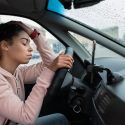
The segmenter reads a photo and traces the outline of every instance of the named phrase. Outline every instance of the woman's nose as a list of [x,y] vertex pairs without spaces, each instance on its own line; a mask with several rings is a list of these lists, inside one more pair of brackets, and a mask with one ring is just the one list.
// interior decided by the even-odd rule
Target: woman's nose
[[31,46],[29,46],[28,51],[32,52],[33,50]]

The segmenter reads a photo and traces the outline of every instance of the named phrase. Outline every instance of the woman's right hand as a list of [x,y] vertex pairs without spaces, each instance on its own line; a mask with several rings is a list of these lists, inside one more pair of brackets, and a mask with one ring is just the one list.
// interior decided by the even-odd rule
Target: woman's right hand
[[61,54],[56,58],[55,59],[48,67],[49,69],[55,72],[57,70],[61,68],[69,68],[70,69],[71,68],[74,61],[72,57],[68,55],[64,54]]
[[12,23],[20,25],[29,36],[30,36],[30,35],[33,31],[33,29],[27,25],[20,21],[13,21],[9,22]]

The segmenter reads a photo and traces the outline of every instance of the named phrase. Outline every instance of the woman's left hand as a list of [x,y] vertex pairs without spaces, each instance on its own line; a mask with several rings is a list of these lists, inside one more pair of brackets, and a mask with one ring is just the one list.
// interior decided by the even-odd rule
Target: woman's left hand
[[68,55],[64,54],[60,54],[48,67],[50,70],[55,71],[61,68],[69,68],[70,69],[71,68],[74,61],[72,57]]

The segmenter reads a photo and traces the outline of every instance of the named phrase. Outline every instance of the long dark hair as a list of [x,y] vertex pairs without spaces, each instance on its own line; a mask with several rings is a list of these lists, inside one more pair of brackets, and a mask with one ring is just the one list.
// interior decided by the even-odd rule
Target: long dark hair
[[9,44],[12,44],[12,40],[14,36],[18,36],[18,35],[21,31],[25,31],[24,30],[20,25],[15,23],[11,21],[6,23],[1,23],[0,26],[0,43],[2,40],[6,40]]

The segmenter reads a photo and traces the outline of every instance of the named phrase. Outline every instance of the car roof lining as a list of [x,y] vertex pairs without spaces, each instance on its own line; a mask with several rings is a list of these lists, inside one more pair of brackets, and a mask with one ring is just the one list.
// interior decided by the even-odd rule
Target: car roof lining
[[0,10],[4,9],[5,11],[5,8],[9,8],[9,10],[17,10],[15,11],[19,12],[17,11],[22,12],[28,13],[27,12],[29,13],[34,12],[41,12],[41,14],[43,10],[44,11],[46,7],[46,4],[47,0],[0,0]]

